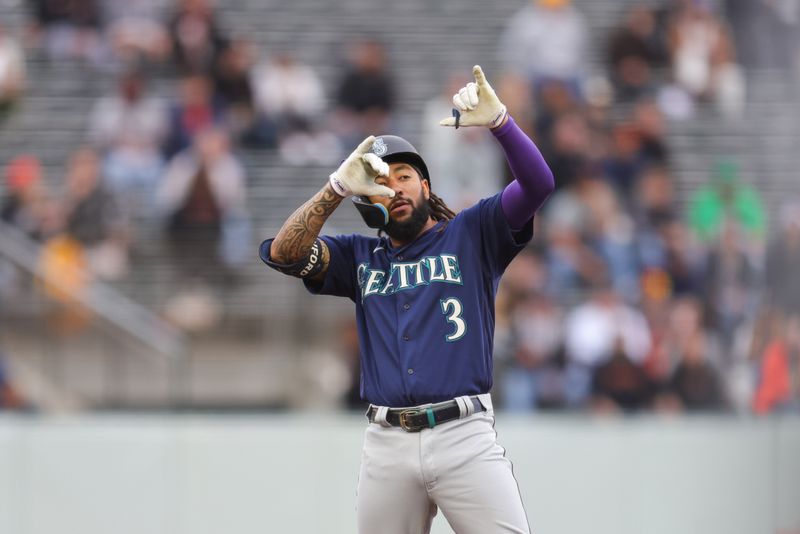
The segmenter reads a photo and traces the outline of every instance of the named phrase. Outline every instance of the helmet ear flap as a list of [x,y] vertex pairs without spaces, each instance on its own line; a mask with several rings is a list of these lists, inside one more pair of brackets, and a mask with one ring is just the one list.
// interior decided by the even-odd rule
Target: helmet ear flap
[[389,213],[384,205],[377,203],[371,203],[365,196],[353,196],[352,199],[354,205],[361,215],[365,222],[370,228],[381,229],[385,227],[389,222]]

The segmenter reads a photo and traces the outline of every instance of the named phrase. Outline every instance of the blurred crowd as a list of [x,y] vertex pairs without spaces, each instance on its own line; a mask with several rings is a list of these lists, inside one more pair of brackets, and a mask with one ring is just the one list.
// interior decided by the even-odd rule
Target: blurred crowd
[[[729,122],[741,120],[745,109],[747,67],[798,68],[798,9],[759,0],[665,0],[628,6],[609,35],[593,36],[581,8],[567,0],[528,0],[506,25],[497,42],[497,61],[489,76],[516,121],[536,141],[556,176],[557,189],[536,219],[536,240],[508,269],[498,300],[495,392],[506,410],[593,409],[603,411],[680,410],[797,411],[800,403],[800,288],[791,268],[800,264],[800,199],[788,199],[769,227],[764,201],[735,157],[721,158],[709,172],[708,183],[680,203],[666,133],[669,122],[687,120],[706,108]],[[226,30],[211,0],[71,0],[34,0],[29,27],[14,32],[0,22],[0,126],[25,97],[25,53],[53,62],[70,61],[94,75],[116,78],[115,90],[98,98],[86,119],[83,143],[64,164],[63,176],[48,178],[37,153],[21,154],[6,164],[1,220],[42,245],[41,265],[66,287],[81,288],[96,279],[114,282],[131,277],[142,221],[156,221],[167,252],[181,268],[175,298],[196,291],[226,291],[253,256],[252,218],[248,210],[248,178],[241,151],[271,151],[287,165],[333,165],[365,135],[396,130],[402,122],[386,43],[371,37],[350,40],[339,77],[327,88],[313,65],[303,63],[291,49],[262,51],[257,45]],[[461,72],[448,77],[421,111],[419,147],[429,165],[437,193],[456,211],[501,189],[511,178],[488,132],[438,128],[438,120],[450,113],[452,93],[465,81]],[[0,267],[0,293],[14,291]],[[602,70],[590,63],[591,50],[601,50]],[[762,32],[751,37],[751,21],[757,20]],[[209,326],[189,321],[185,328]]]
[[[517,88],[522,96],[508,103],[510,111],[537,142],[556,175],[557,189],[535,221],[538,239],[507,272],[499,299],[496,342],[497,390],[506,410],[585,408],[602,412],[679,411],[797,412],[800,405],[800,283],[789,274],[800,264],[800,199],[786,199],[770,236],[764,202],[733,156],[717,160],[705,186],[690,192],[682,207],[677,194],[670,147],[665,136],[668,121],[686,120],[705,107],[734,122],[744,113],[746,84],[729,24],[708,1],[692,0],[629,7],[605,41],[606,73],[590,77],[587,59],[587,23],[578,8],[563,0],[541,0],[526,6],[508,23],[500,44],[500,59],[505,61],[507,78],[498,87],[505,98],[505,82]],[[797,29],[786,43],[798,62]]]
[[[68,62],[86,70],[87,76],[117,77],[116,89],[98,98],[87,118],[84,145],[67,159],[63,178],[46,178],[37,154],[22,154],[6,165],[6,191],[2,219],[44,244],[59,243],[54,258],[86,268],[91,276],[108,282],[126,278],[130,271],[129,256],[137,243],[137,222],[157,219],[171,250],[189,271],[186,284],[197,288],[197,278],[210,287],[222,278],[229,281],[251,256],[252,222],[246,206],[247,176],[239,155],[242,150],[274,151],[289,165],[336,164],[345,149],[371,132],[387,130],[394,104],[392,80],[386,69],[384,44],[367,38],[350,43],[338,87],[328,92],[314,68],[299,61],[291,50],[272,50],[261,58],[256,45],[225,31],[210,0],[132,2],[88,0],[36,0],[29,27],[12,35],[0,24],[0,115],[24,97],[25,73],[24,49],[50,62]],[[167,90],[152,90],[152,83],[160,83]],[[47,190],[54,181],[62,190]]]

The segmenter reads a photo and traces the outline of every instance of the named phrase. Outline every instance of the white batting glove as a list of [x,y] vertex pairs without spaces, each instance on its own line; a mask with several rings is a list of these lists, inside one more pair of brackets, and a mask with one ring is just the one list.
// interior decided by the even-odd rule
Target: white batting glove
[[339,195],[346,197],[354,195],[395,197],[395,193],[392,189],[375,183],[375,179],[379,176],[389,176],[389,165],[373,153],[369,152],[375,140],[375,136],[369,136],[363,141],[358,146],[329,178],[331,186]]
[[495,92],[487,80],[480,66],[475,64],[472,71],[476,82],[470,82],[453,96],[454,113],[460,116],[448,117],[439,122],[441,126],[483,126],[491,128],[499,126],[507,115],[507,108],[500,101]]

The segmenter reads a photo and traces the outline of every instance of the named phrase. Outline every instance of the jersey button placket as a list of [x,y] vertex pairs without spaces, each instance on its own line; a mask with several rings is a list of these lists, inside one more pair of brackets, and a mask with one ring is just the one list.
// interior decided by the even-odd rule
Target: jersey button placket
[[395,306],[398,321],[397,340],[399,352],[401,360],[401,367],[404,379],[408,381],[409,387],[416,382],[416,364],[414,356],[416,342],[412,341],[413,324],[414,318],[412,314],[406,312],[411,309],[411,304],[408,300],[408,296],[404,294],[399,294]]

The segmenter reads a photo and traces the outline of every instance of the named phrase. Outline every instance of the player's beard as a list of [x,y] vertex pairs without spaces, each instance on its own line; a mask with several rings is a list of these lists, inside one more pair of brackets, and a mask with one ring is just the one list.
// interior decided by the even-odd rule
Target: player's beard
[[391,218],[384,229],[387,234],[396,241],[403,243],[409,242],[417,237],[430,218],[431,212],[430,206],[422,192],[415,203],[411,205],[412,211],[409,217],[401,222]]

